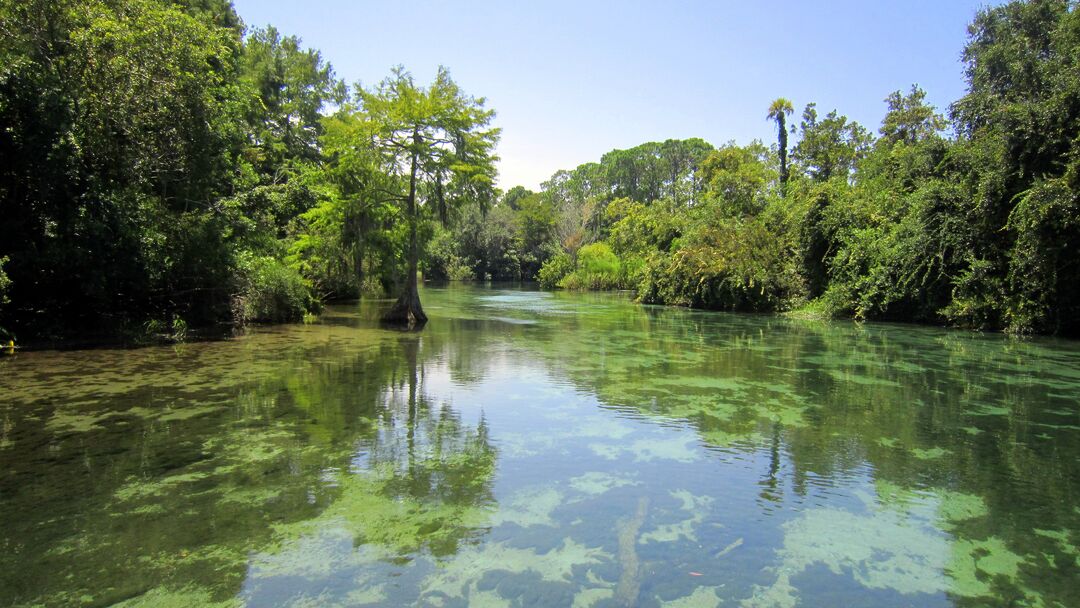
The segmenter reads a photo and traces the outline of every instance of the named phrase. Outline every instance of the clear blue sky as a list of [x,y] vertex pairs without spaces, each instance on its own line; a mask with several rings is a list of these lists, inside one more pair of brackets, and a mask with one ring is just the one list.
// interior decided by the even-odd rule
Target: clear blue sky
[[248,26],[272,25],[318,49],[347,83],[375,84],[396,64],[404,64],[422,84],[431,80],[438,65],[445,65],[466,93],[487,98],[503,131],[500,146],[500,187],[523,185],[535,189],[555,171],[598,159],[606,151],[669,138],[701,137],[717,146],[727,141],[775,140],[775,128],[764,118],[771,99],[782,96],[793,100],[798,115],[805,104],[814,100],[822,112],[836,109],[876,132],[884,112],[886,94],[918,82],[941,111],[965,92],[961,56],[967,25],[986,0],[859,0],[746,2],[742,1],[467,1],[233,0],[237,11]]

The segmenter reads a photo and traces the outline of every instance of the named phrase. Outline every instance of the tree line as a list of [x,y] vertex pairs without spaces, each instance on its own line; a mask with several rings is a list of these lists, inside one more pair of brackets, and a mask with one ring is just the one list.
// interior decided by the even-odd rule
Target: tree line
[[[884,119],[875,134],[834,109],[826,113],[811,102],[796,117],[794,103],[781,97],[763,110],[763,118],[777,124],[776,145],[729,143],[715,148],[700,140],[670,141],[610,152],[596,162],[556,173],[535,195],[534,207],[549,209],[550,255],[537,273],[545,287],[634,290],[643,302],[737,311],[791,311],[809,315],[920,322],[1023,333],[1076,335],[1080,329],[1080,22],[1075,1],[1030,0],[982,10],[972,22],[963,56],[968,92],[943,114],[926,102],[926,92],[917,86],[888,94]],[[535,249],[519,238],[521,260],[530,260]],[[523,262],[521,276],[532,270]]]
[[399,296],[388,317],[410,325],[425,321],[415,279],[539,280],[545,288],[632,289],[643,302],[737,311],[798,311],[815,315],[926,322],[1025,333],[1077,334],[1080,304],[1078,200],[1080,181],[1080,18],[1070,0],[1020,0],[979,12],[971,24],[963,58],[969,91],[942,113],[929,105],[919,86],[887,95],[884,121],[874,133],[839,113],[778,98],[761,115],[777,125],[777,143],[714,146],[700,139],[647,143],[553,175],[539,190],[494,188],[497,133],[483,99],[468,96],[442,68],[430,84],[420,85],[401,67],[374,87],[346,86],[319,52],[271,27],[246,29],[228,0],[0,0],[0,327],[27,338],[63,338],[93,329],[131,335],[180,332],[189,325],[295,320],[327,300],[384,292]]
[[345,86],[321,54],[271,27],[246,29],[228,0],[2,0],[0,8],[0,322],[6,333],[29,338],[65,338],[93,331],[135,336],[179,332],[193,325],[296,320],[328,298],[358,296],[363,288],[394,289],[403,294],[397,315],[407,321],[424,319],[406,270],[415,268],[428,230],[426,210],[436,210],[444,217],[466,201],[482,203],[494,197],[494,145],[499,135],[482,100],[466,95],[442,68],[431,85],[421,86],[402,68],[374,87]]

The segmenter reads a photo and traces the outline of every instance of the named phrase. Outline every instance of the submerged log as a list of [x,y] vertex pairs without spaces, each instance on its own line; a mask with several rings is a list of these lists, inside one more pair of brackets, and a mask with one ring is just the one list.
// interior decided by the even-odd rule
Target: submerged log
[[636,549],[640,529],[645,519],[649,502],[647,497],[641,497],[638,502],[637,509],[632,517],[619,519],[616,524],[619,548],[618,555],[622,569],[619,581],[616,587],[614,598],[619,606],[636,606],[641,586],[642,570]]

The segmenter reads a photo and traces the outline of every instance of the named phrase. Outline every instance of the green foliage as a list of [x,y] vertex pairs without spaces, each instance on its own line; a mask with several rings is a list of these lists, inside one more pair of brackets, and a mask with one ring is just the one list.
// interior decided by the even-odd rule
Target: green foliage
[[971,185],[971,205],[964,209],[964,220],[976,233],[965,253],[970,264],[958,276],[955,301],[948,309],[949,317],[1018,332],[1077,332],[1077,277],[1072,246],[1080,236],[1074,218],[1076,184],[1075,167],[1080,130],[1078,61],[1080,56],[1080,16],[1073,3],[1062,0],[1024,1],[1016,1],[980,12],[969,29],[971,36],[964,53],[969,92],[953,106],[953,118],[961,135],[960,148],[968,165],[962,178]]
[[1079,163],[1072,167],[1068,178],[1041,180],[1023,195],[1009,217],[1008,228],[1016,233],[1016,240],[1011,251],[1007,281],[1011,295],[1005,310],[1007,326],[1017,332],[1075,333],[1080,317],[1080,274],[1074,261],[1080,259],[1080,243],[1076,238],[1080,233],[1080,190],[1077,186]]
[[393,178],[379,171],[376,154],[369,146],[357,144],[370,136],[370,126],[361,113],[347,105],[333,115],[323,118],[319,145],[327,158],[320,165],[308,167],[297,179],[317,193],[318,202],[296,219],[295,237],[290,245],[288,259],[314,287],[321,298],[356,298],[363,292],[383,292],[395,281],[404,259],[406,228],[401,221],[397,201],[387,194],[394,185]]
[[759,218],[747,221],[730,220],[714,225],[703,224],[696,227],[670,255],[659,255],[652,258],[639,289],[642,301],[713,309],[750,311],[782,309],[785,301],[795,289],[797,281],[785,255],[782,239]]
[[577,253],[576,263],[573,271],[566,275],[559,281],[558,286],[567,289],[588,289],[599,290],[625,288],[627,283],[622,262],[606,243],[600,242],[584,246]]
[[789,177],[788,156],[788,131],[786,120],[794,111],[792,101],[782,97],[774,100],[768,108],[767,118],[776,122],[777,126],[778,140],[779,170],[779,180],[782,187],[787,182]]
[[11,285],[11,280],[4,271],[4,265],[10,261],[7,257],[0,257],[0,306],[2,306],[9,303],[8,292]]
[[754,215],[761,212],[766,204],[770,186],[778,177],[776,170],[770,165],[767,149],[757,141],[744,147],[728,144],[710,153],[704,160],[700,176],[706,185],[706,200],[723,207],[724,213],[731,216]]
[[906,96],[899,91],[892,92],[886,99],[888,111],[880,129],[882,142],[893,143],[901,142],[912,144],[933,137],[946,128],[947,122],[941,115],[937,114],[934,108],[925,103],[926,92],[914,84]]
[[494,199],[494,151],[500,131],[489,126],[495,112],[485,108],[485,99],[467,96],[450,77],[448,69],[440,67],[433,82],[427,87],[417,86],[409,73],[399,65],[392,75],[370,90],[359,89],[357,93],[368,136],[364,142],[371,149],[376,170],[387,177],[376,196],[400,205],[403,223],[408,227],[407,265],[400,281],[402,287],[396,304],[384,316],[385,321],[411,325],[425,322],[416,284],[421,251],[427,242],[419,233],[426,214],[434,215],[445,225],[453,212],[466,204],[473,204],[486,211]]
[[[734,310],[812,310],[816,315],[929,322],[1020,332],[1075,334],[1080,328],[1080,269],[1072,260],[1078,258],[1080,169],[1076,161],[1080,129],[1078,61],[1080,17],[1071,2],[1044,0],[1012,2],[978,14],[964,55],[970,91],[951,108],[956,136],[945,137],[946,119],[925,102],[926,93],[917,86],[890,94],[878,138],[834,110],[821,118],[814,103],[805,107],[790,167],[786,163],[791,101],[776,99],[767,115],[778,124],[778,148],[728,145],[709,153],[695,167],[690,179],[699,185],[692,205],[659,193],[653,173],[642,172],[629,151],[614,151],[595,163],[553,176],[540,195],[550,198],[563,219],[554,222],[563,248],[570,257],[583,243],[606,243],[620,262],[621,285],[635,284],[643,301]],[[579,261],[571,272],[561,256],[541,272],[546,284],[589,286]]]
[[617,199],[610,204],[607,211],[611,227],[608,242],[619,256],[642,256],[653,250],[668,250],[684,229],[685,218],[681,216],[681,209],[670,200],[659,201],[647,206],[629,199]]
[[547,289],[552,289],[559,286],[560,282],[568,275],[574,271],[574,260],[570,254],[564,252],[560,252],[548,259],[542,266],[538,274],[538,280],[541,287]]
[[338,105],[344,102],[346,91],[344,83],[335,79],[330,65],[325,63],[317,50],[301,48],[299,39],[294,36],[282,36],[273,26],[253,30],[246,37],[240,63],[241,81],[252,94],[247,121],[252,125],[251,146],[245,153],[263,182],[279,183],[302,168],[302,163],[319,160],[318,138],[323,132],[321,111],[326,103]]
[[428,244],[425,262],[425,276],[429,278],[457,280],[462,279],[489,279],[499,281],[535,281],[542,266],[560,248],[554,241],[558,214],[549,199],[517,186],[502,197],[499,203],[486,211],[476,207],[470,208],[452,218],[445,229],[436,230],[436,239]]
[[507,205],[499,204],[485,213],[475,207],[467,211],[455,227],[455,236],[458,242],[457,253],[470,269],[470,274],[477,279],[484,280],[488,279],[502,281],[520,279],[519,243],[516,223],[517,213]]
[[834,109],[823,119],[819,120],[815,104],[811,103],[804,110],[800,127],[801,139],[793,151],[793,157],[811,179],[817,181],[827,181],[835,176],[846,180],[855,168],[857,162],[864,154],[870,142],[870,134],[857,123],[848,121],[847,117],[839,115]]
[[428,278],[522,280],[577,289],[637,288],[645,301],[734,310],[812,309],[824,314],[941,323],[1008,331],[1074,334],[1080,330],[1080,269],[1077,259],[1080,119],[1080,13],[1066,0],[1015,0],[976,15],[964,53],[968,92],[951,107],[951,127],[918,86],[888,94],[878,138],[834,110],[822,118],[810,102],[796,130],[789,123],[793,102],[777,97],[766,112],[777,127],[777,145],[713,146],[700,139],[648,142],[553,175],[537,193],[518,186],[500,195],[495,189],[493,112],[461,90],[443,67],[429,86],[418,86],[402,67],[373,88],[348,90],[319,52],[269,26],[246,33],[227,0],[30,0],[0,4],[0,210],[0,296],[5,326],[28,336],[60,337],[90,326],[107,332],[177,318],[195,326],[216,322],[296,318],[319,300],[401,289],[418,312],[415,279],[421,263]]
[[298,272],[274,257],[246,255],[240,258],[239,273],[240,288],[233,302],[235,318],[243,322],[274,322],[299,321],[307,312],[314,311],[317,307],[317,303],[312,297],[308,286]]
[[[4,271],[4,265],[10,260],[6,257],[0,257],[0,321],[3,321],[3,312],[4,306],[10,302],[8,295],[11,285],[11,280]],[[0,324],[0,339],[8,337],[7,331]]]
[[170,4],[144,1],[5,4],[1,12],[4,66],[0,97],[0,154],[5,159],[0,174],[4,221],[0,227],[0,253],[10,258],[12,322],[32,334],[64,335],[70,328],[119,327],[127,319],[181,313],[203,323],[227,312],[231,255],[224,243],[224,226],[213,209],[214,200],[230,188],[231,157],[242,142],[239,95],[233,79],[238,42],[235,33]]
[[429,279],[458,281],[475,280],[475,276],[472,268],[465,259],[459,255],[459,241],[456,235],[449,230],[441,227],[436,229],[435,234],[428,244],[424,267],[424,276]]

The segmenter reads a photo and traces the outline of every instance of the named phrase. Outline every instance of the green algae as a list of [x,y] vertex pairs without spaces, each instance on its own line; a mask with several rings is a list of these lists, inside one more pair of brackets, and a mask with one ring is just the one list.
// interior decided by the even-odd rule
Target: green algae
[[883,378],[879,376],[853,372],[845,370],[829,370],[828,374],[836,381],[846,383],[869,387],[899,388],[901,385],[894,380]]
[[739,605],[743,608],[794,608],[799,605],[799,591],[790,583],[790,574],[786,572],[780,572],[775,582],[767,586],[755,585],[752,596],[741,601]]
[[813,565],[824,565],[837,576],[848,573],[860,584],[871,589],[889,589],[905,595],[947,593],[965,597],[994,596],[993,580],[1014,586],[1018,582],[1019,568],[1027,559],[1011,551],[998,537],[981,540],[950,538],[932,524],[939,517],[947,529],[961,521],[984,517],[989,510],[982,498],[964,493],[944,491],[930,497],[917,493],[901,491],[879,481],[879,492],[893,500],[901,499],[865,516],[834,509],[814,509],[785,525],[784,546],[777,552],[782,562],[775,568],[781,573],[772,587],[759,587],[745,606],[788,605],[798,596],[789,579]]
[[518,492],[507,502],[503,502],[498,509],[489,519],[489,525],[495,526],[507,523],[517,524],[522,527],[538,526],[549,526],[553,527],[557,524],[552,517],[552,512],[564,502],[563,494],[555,489],[546,487],[537,487],[522,490]]
[[593,587],[589,588],[585,588],[576,593],[571,608],[591,608],[602,601],[610,599],[614,597],[614,589],[599,587]]
[[240,599],[231,599],[220,601],[215,601],[211,592],[206,589],[195,587],[185,587],[178,589],[155,588],[137,597],[112,605],[116,608],[190,608],[196,606],[206,608],[238,608],[244,604]]
[[1027,559],[1012,552],[1001,539],[994,537],[982,540],[957,540],[952,547],[951,558],[946,567],[950,575],[951,581],[949,591],[957,595],[967,597],[982,597],[994,595],[994,579],[1004,579],[1010,583],[1015,583],[1021,566]]
[[730,432],[718,429],[699,432],[703,442],[714,447],[730,447],[738,445],[753,444],[759,443],[763,440],[763,435],[757,432]]
[[718,391],[726,391],[738,393],[744,391],[748,385],[744,380],[737,378],[727,378],[692,376],[682,376],[684,377],[659,379],[656,383],[662,386],[671,386],[681,390],[689,388],[706,389]]
[[689,595],[669,601],[661,601],[660,604],[667,608],[716,608],[720,606],[724,603],[724,598],[720,595],[718,587],[711,587],[699,586]]
[[64,413],[58,410],[54,412],[47,422],[47,428],[53,431],[64,431],[76,433],[82,433],[90,431],[96,428],[100,428],[103,422],[114,415],[110,412],[95,414],[73,413]]
[[589,497],[595,497],[606,493],[614,489],[628,486],[641,485],[641,481],[635,481],[631,475],[616,475],[597,471],[593,471],[570,479],[569,484],[572,489]]
[[[6,362],[0,384],[8,398],[0,407],[0,507],[12,525],[0,540],[0,605],[99,605],[129,597],[212,605],[238,596],[251,605],[613,605],[623,569],[615,523],[644,495],[651,506],[633,544],[640,570],[639,603],[648,604],[785,606],[851,603],[1001,605],[1080,606],[1075,586],[1076,510],[1054,503],[1075,493],[1075,428],[1061,423],[1080,386],[1049,390],[1046,382],[999,383],[996,377],[1035,370],[1066,382],[1054,369],[1080,368],[1067,349],[1043,348],[1057,363],[1031,364],[1033,348],[992,337],[964,338],[928,330],[791,324],[784,320],[637,308],[618,299],[587,301],[562,293],[552,312],[529,312],[520,295],[505,318],[537,322],[490,324],[468,288],[449,299],[432,289],[424,300],[445,311],[418,337],[356,326],[358,315],[331,311],[313,326],[263,328],[228,344],[191,344],[182,352],[134,351],[85,355],[31,354]],[[687,572],[723,573],[726,587],[694,586]],[[847,580],[824,592],[812,580],[816,568]],[[1017,524],[1038,513],[1037,530]],[[477,557],[487,570],[467,570]],[[708,521],[723,515],[723,532]]]
[[477,584],[488,571],[503,571],[514,573],[536,573],[542,581],[565,582],[571,580],[575,567],[587,566],[611,560],[615,557],[599,548],[589,548],[567,537],[560,545],[546,552],[540,553],[532,550],[513,547],[505,543],[489,543],[474,547],[466,547],[459,551],[451,558],[440,562],[436,571],[423,580],[421,598],[434,595],[468,599],[478,592]]
[[[343,492],[318,518],[298,524],[300,529],[316,529],[327,525],[339,526],[350,534],[354,542],[377,545],[396,555],[403,555],[414,552],[423,547],[453,545],[470,536],[488,523],[491,511],[483,506],[448,503],[431,504],[387,493],[387,478],[358,474],[343,476],[338,480]],[[286,529],[281,529],[287,535],[292,534]]]
[[1077,546],[1069,542],[1072,533],[1067,530],[1048,530],[1035,528],[1033,531],[1037,535],[1054,540],[1063,551],[1070,555],[1077,555],[1080,550]]
[[922,448],[913,448],[911,451],[914,457],[920,460],[933,460],[941,458],[949,454],[948,450],[938,447],[924,449]]
[[948,584],[942,572],[949,552],[946,537],[925,529],[900,515],[887,511],[868,516],[862,516],[839,510],[826,508],[810,510],[800,518],[786,524],[783,548],[779,552],[782,562],[779,570],[793,575],[815,564],[822,564],[838,575],[850,572],[855,580],[869,589],[890,589],[903,594],[942,592]]
[[983,517],[989,514],[989,508],[984,499],[976,495],[944,490],[938,491],[936,495],[940,501],[938,512],[945,521],[947,527],[958,522]]
[[982,404],[977,406],[968,412],[968,415],[973,416],[1005,416],[1012,413],[1011,407],[999,406],[986,404]]
[[653,529],[640,535],[638,542],[642,544],[655,543],[675,543],[681,540],[685,540],[696,544],[698,542],[697,529],[706,518],[715,499],[709,496],[697,496],[686,490],[671,491],[670,496],[680,503],[678,510],[689,515],[676,522],[659,524]]
[[[1062,555],[1073,558],[1072,562],[1076,567],[1080,568],[1080,546],[1070,540],[1076,531],[1062,530],[1055,530],[1035,529],[1034,533],[1039,536],[1053,540],[1056,546],[1054,548],[1058,550]],[[1052,567],[1056,568],[1055,559],[1052,554],[1047,554]]]
[[116,491],[114,495],[119,501],[145,500],[149,498],[160,498],[172,492],[179,491],[185,486],[207,479],[209,475],[204,472],[187,472],[149,480],[132,479]]

